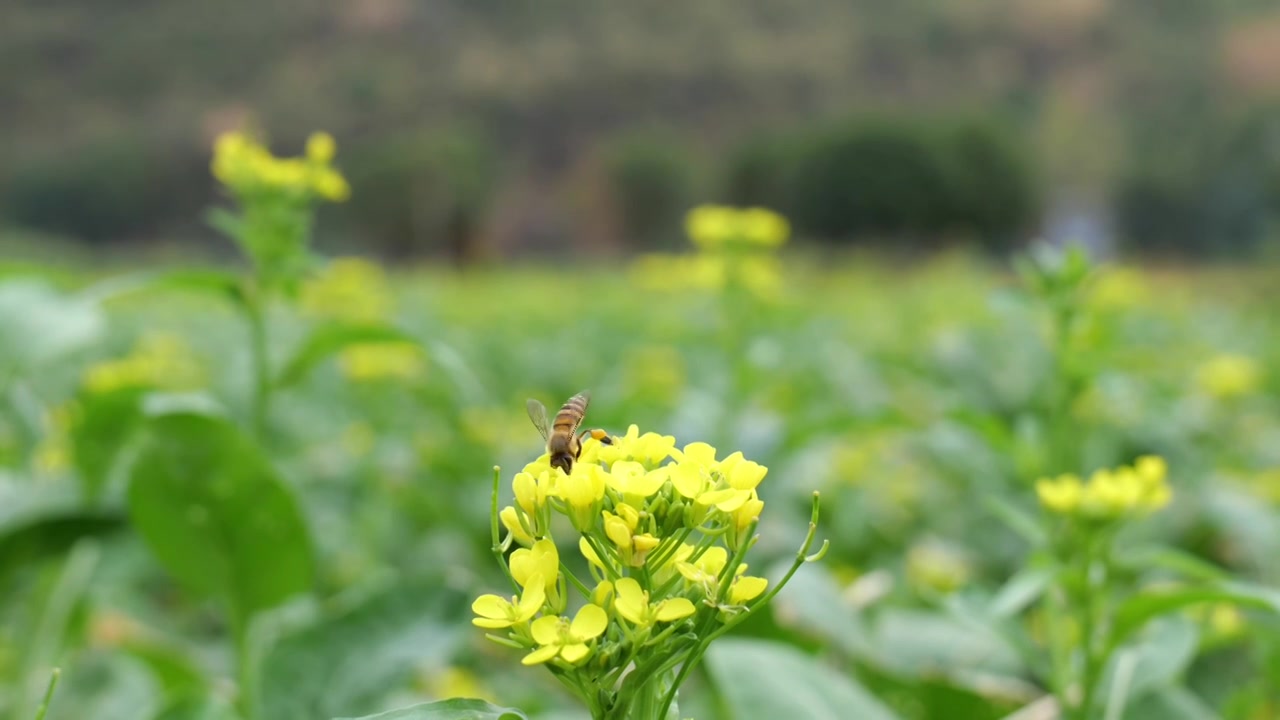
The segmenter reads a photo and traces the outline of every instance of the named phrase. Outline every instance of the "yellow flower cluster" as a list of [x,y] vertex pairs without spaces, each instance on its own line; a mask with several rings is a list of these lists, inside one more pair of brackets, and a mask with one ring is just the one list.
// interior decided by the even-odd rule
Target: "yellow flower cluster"
[[276,157],[264,146],[242,132],[227,132],[216,138],[211,166],[213,175],[221,182],[236,192],[246,194],[279,191],[302,197],[317,197],[336,202],[349,198],[350,188],[342,174],[331,166],[336,149],[335,140],[328,133],[314,133],[308,138],[305,157],[289,158]]
[[733,245],[770,249],[779,247],[786,242],[790,234],[790,226],[786,218],[768,209],[755,207],[744,208],[716,205],[702,205],[691,210],[686,217],[686,232],[695,245],[704,250],[716,250]]
[[346,377],[356,381],[368,381],[388,379],[411,380],[420,378],[425,370],[425,357],[421,347],[411,342],[379,342],[375,343],[360,343],[349,346],[342,351],[338,358],[339,366]]
[[1250,357],[1236,354],[1223,354],[1214,357],[1199,367],[1196,374],[1196,381],[1200,388],[1211,396],[1224,399],[1244,396],[1255,392],[1261,385],[1263,378],[1262,369],[1257,361]]
[[165,333],[153,333],[142,337],[128,355],[118,359],[100,362],[88,368],[83,377],[83,385],[90,393],[104,393],[125,388],[155,388],[169,390],[186,390],[198,388],[206,382],[204,368],[181,336]]
[[[721,459],[713,446],[697,441],[677,449],[675,437],[646,432],[631,424],[626,434],[602,442],[588,436],[570,474],[550,465],[548,453],[526,465],[512,480],[514,503],[500,511],[494,521],[508,531],[502,546],[519,545],[506,562],[510,577],[521,593],[517,596],[481,595],[473,604],[475,626],[509,631],[499,642],[528,650],[522,662],[528,665],[551,663],[562,672],[579,673],[585,687],[605,687],[600,679],[619,676],[630,662],[639,668],[627,682],[650,682],[643,669],[668,663],[676,651],[691,652],[693,647],[672,640],[700,628],[726,628],[766,600],[767,579],[746,575],[745,553],[754,540],[750,535],[765,505],[756,492],[768,469],[736,452]],[[576,550],[586,562],[591,581],[575,577],[552,535],[553,513],[567,517],[578,535]],[[583,601],[571,618],[567,615],[569,589],[576,589]]]
[[1053,513],[1099,520],[1113,520],[1158,510],[1170,502],[1172,494],[1167,481],[1167,465],[1163,458],[1151,455],[1139,457],[1133,465],[1094,471],[1087,482],[1070,473],[1053,479],[1045,478],[1037,482],[1036,488],[1041,505]]
[[737,208],[714,205],[703,205],[691,210],[686,217],[686,232],[699,252],[692,255],[650,254],[640,257],[631,268],[633,280],[642,287],[665,291],[687,289],[719,291],[734,284],[759,297],[773,297],[781,288],[780,267],[773,253],[789,238],[790,228],[786,219],[775,212],[762,208]]
[[354,323],[369,323],[387,321],[394,311],[394,300],[388,279],[381,265],[359,257],[342,257],[330,260],[321,270],[303,284],[300,293],[300,303],[304,313],[316,317]]

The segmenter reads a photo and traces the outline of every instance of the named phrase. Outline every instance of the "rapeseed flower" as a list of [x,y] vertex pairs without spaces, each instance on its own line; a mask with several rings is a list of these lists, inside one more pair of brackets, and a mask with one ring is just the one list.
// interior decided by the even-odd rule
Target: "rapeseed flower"
[[495,629],[525,624],[541,609],[545,599],[545,584],[541,575],[531,578],[521,597],[508,600],[493,594],[482,595],[473,602],[472,609],[479,616],[473,619],[473,624],[479,627]]
[[300,293],[300,305],[305,314],[319,318],[354,323],[381,323],[391,319],[395,304],[389,281],[384,270],[379,264],[357,257],[343,257],[331,260],[318,272],[303,283]]
[[[524,665],[553,662],[568,687],[596,688],[580,697],[595,712],[639,695],[649,693],[656,708],[673,686],[676,671],[623,673],[627,666],[656,667],[676,656],[683,663],[696,663],[706,644],[687,642],[692,632],[712,639],[762,607],[777,590],[764,578],[745,575],[750,537],[764,506],[756,491],[769,469],[736,451],[721,459],[715,446],[695,441],[677,449],[675,437],[642,431],[632,424],[624,435],[611,437],[608,444],[588,438],[569,473],[550,466],[547,452],[526,464],[511,480],[514,502],[498,511],[495,479],[492,525],[494,549],[513,583],[524,590],[526,599],[506,601],[492,596],[482,604],[484,622],[507,622],[512,631],[499,642],[526,650]],[[558,550],[553,513],[569,517],[589,578],[578,578]],[[816,513],[794,567],[823,555],[805,556],[816,528]],[[572,620],[562,615],[574,591],[586,602]]]
[[336,143],[328,133],[315,133],[308,139],[305,157],[283,158],[273,155],[267,147],[243,132],[229,132],[221,135],[215,140],[211,171],[216,178],[239,196],[276,192],[303,199],[314,197],[338,203],[348,198],[350,190],[344,177],[330,165],[336,151]]
[[1144,456],[1137,459],[1133,465],[1099,469],[1093,472],[1087,483],[1071,473],[1051,479],[1042,479],[1035,485],[1041,505],[1054,514],[1083,517],[1106,521],[1155,511],[1167,505],[1173,494],[1167,483],[1167,463],[1159,456]]
[[346,377],[354,381],[373,381],[386,379],[415,380],[423,375],[425,367],[424,354],[421,347],[412,342],[372,342],[353,344],[342,350],[338,358],[339,366]]
[[1235,354],[1222,354],[1212,358],[1199,367],[1196,373],[1196,382],[1202,390],[1215,398],[1228,399],[1249,395],[1257,391],[1263,381],[1263,371],[1258,362],[1251,357]]
[[127,356],[94,364],[85,371],[82,382],[86,390],[92,393],[105,393],[127,388],[151,388],[176,391],[197,389],[206,382],[205,369],[183,337],[174,334],[157,332],[141,336]]

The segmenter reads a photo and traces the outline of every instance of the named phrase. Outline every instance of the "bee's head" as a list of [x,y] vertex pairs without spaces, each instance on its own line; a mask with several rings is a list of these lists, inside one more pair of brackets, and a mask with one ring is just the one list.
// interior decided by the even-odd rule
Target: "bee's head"
[[551,456],[548,463],[554,468],[559,468],[569,475],[573,462],[573,457],[568,453],[556,453]]

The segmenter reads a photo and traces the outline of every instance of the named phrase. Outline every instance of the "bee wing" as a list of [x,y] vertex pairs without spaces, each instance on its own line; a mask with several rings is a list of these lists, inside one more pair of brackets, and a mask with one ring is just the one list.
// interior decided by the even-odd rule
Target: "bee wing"
[[544,441],[548,439],[549,433],[549,425],[547,413],[545,406],[539,401],[535,399],[529,398],[526,403],[528,413],[531,420],[542,436]]

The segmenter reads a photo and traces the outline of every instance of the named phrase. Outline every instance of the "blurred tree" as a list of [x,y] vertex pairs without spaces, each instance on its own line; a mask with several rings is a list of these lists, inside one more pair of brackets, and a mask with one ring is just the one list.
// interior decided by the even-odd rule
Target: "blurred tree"
[[610,194],[622,231],[632,247],[673,247],[681,242],[681,219],[694,200],[696,166],[685,143],[678,136],[665,132],[643,130],[624,134],[611,141],[605,151],[605,172]]
[[379,139],[351,147],[349,174],[353,188],[350,209],[354,220],[379,248],[397,257],[423,252],[444,252],[461,264],[473,262],[484,256],[481,231],[496,183],[498,170],[494,149],[484,136],[472,130],[455,129],[425,130]]

